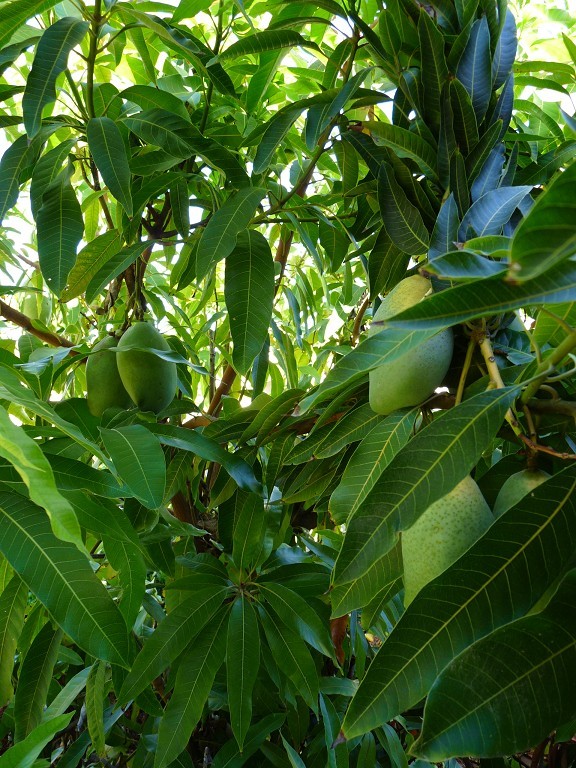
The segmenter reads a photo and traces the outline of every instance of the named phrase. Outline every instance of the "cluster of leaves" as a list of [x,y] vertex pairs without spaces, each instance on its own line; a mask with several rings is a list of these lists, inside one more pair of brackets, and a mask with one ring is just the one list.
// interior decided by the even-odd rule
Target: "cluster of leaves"
[[[517,60],[517,23],[505,0],[439,0],[424,6],[409,0],[362,0],[346,5],[330,0],[235,4],[229,0],[161,2],[6,0],[0,3],[0,122],[8,144],[0,162],[0,244],[4,329],[0,352],[0,733],[9,766],[47,765],[47,758],[67,768],[102,760],[138,768],[203,765],[295,768],[407,766],[407,749],[424,765],[458,756],[502,757],[530,748],[557,729],[556,742],[568,741],[576,729],[572,685],[576,672],[574,485],[576,303],[576,123],[566,108],[576,83],[576,54],[568,15],[555,14],[566,30],[561,61]],[[525,465],[546,467],[552,477],[499,519],[475,545],[404,608],[399,534],[472,471],[490,504],[505,478]],[[84,362],[95,339],[144,317],[161,327],[173,351],[160,354],[178,364],[178,396],[158,417],[135,408],[92,415],[86,405]],[[367,372],[400,358],[448,326],[456,331],[456,351],[444,392],[423,406],[382,416],[370,411]],[[362,341],[369,304],[418,269],[432,277],[437,292]],[[565,101],[544,101],[526,90],[546,86]]]

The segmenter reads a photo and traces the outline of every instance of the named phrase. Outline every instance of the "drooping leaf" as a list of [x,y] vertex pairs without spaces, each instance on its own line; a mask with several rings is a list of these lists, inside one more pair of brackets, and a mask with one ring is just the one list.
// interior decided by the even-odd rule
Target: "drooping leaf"
[[141,424],[113,429],[102,429],[101,433],[103,442],[113,461],[119,475],[129,488],[134,496],[145,506],[151,509],[158,508],[163,502],[166,480],[166,465],[164,455],[159,440]]
[[46,607],[57,622],[72,639],[95,657],[104,659],[116,664],[125,665],[128,653],[128,637],[125,623],[118,609],[85,558],[74,545],[56,539],[51,530],[45,513],[24,497],[0,491],[0,512],[3,521],[0,527],[0,550],[31,590]]
[[233,343],[233,359],[236,371],[245,374],[260,351],[268,334],[271,317],[274,294],[274,267],[271,249],[265,237],[254,229],[239,233],[234,250],[226,257],[225,286],[225,297]]
[[487,192],[475,201],[463,217],[459,232],[459,239],[464,242],[468,237],[469,227],[476,236],[480,236],[500,234],[502,228],[509,220],[516,208],[531,190],[530,186],[518,186],[516,187],[500,187]]
[[517,38],[516,23],[514,15],[510,9],[507,8],[504,21],[494,54],[492,62],[492,89],[497,89],[504,83],[510,72],[516,56],[517,48]]
[[86,129],[89,148],[95,163],[112,195],[120,202],[128,216],[132,216],[133,208],[131,194],[131,175],[125,143],[118,127],[115,122],[108,117],[96,117],[88,121]]
[[258,495],[239,491],[233,526],[233,549],[232,556],[235,566],[239,569],[250,572],[265,561],[270,553],[272,546],[272,542],[266,535],[268,524],[267,515],[263,499]]
[[259,54],[268,51],[299,46],[316,47],[316,44],[307,41],[297,32],[290,30],[266,30],[259,32],[255,32],[242,39],[237,41],[221,52],[218,57],[220,61],[222,61],[240,56],[252,54]]
[[534,205],[515,231],[511,247],[509,278],[515,281],[527,281],[535,278],[548,270],[559,262],[574,255],[576,251],[576,163],[573,162],[564,172],[558,174],[547,189],[537,199]]
[[28,588],[17,574],[8,583],[0,597],[0,704],[5,707],[13,696],[12,677],[17,644],[24,624],[25,612],[28,595]]
[[15,731],[15,741],[22,741],[40,724],[45,706],[47,696],[63,635],[62,629],[54,630],[50,623],[46,623],[36,636],[25,657],[20,669],[14,705]]
[[93,748],[97,755],[103,756],[106,750],[105,739],[104,710],[105,699],[106,667],[105,663],[97,660],[92,666],[86,682],[85,704],[86,708],[88,732],[89,732]]
[[60,143],[55,147],[44,154],[40,158],[34,165],[31,181],[30,191],[31,207],[34,218],[36,218],[37,214],[41,207],[44,193],[55,180],[62,171],[65,162],[68,158],[71,151],[77,142],[74,138]]
[[45,509],[49,517],[53,532],[60,539],[70,542],[83,549],[82,537],[79,524],[74,512],[67,500],[58,491],[50,465],[38,444],[11,420],[5,409],[0,407],[0,455],[9,461],[15,468],[27,487],[31,500]]
[[198,280],[205,277],[213,265],[230,255],[234,249],[239,234],[246,230],[257,208],[265,193],[264,189],[250,187],[238,191],[233,195],[214,213],[203,232],[197,251],[196,272]]
[[100,268],[119,252],[122,246],[122,238],[117,230],[110,230],[92,239],[79,253],[75,263],[68,275],[66,286],[60,296],[61,300],[66,302],[82,294]]
[[84,225],[81,208],[69,179],[70,171],[64,171],[57,178],[44,192],[42,205],[37,214],[37,236],[39,261],[43,276],[49,288],[58,296],[65,287],[68,276],[76,260],[77,248],[84,231]]
[[407,158],[414,161],[425,175],[433,181],[437,179],[436,163],[436,155],[434,149],[420,136],[413,132],[400,127],[380,122],[365,122],[364,126],[377,139],[376,143],[389,147],[393,150],[398,157]]
[[200,588],[195,592],[194,597],[183,600],[160,623],[149,638],[136,658],[129,673],[126,677],[118,696],[119,704],[124,703],[138,695],[148,684],[164,671],[169,664],[202,632],[203,628],[218,611],[228,591],[227,586],[211,585]]
[[391,239],[398,248],[406,253],[415,256],[421,255],[428,250],[429,234],[425,226],[419,211],[407,198],[405,193],[396,180],[391,166],[386,163],[382,163],[378,177],[378,199],[382,216],[386,230]]
[[[572,466],[557,474],[533,491],[498,520],[489,530],[459,561],[421,590],[400,620],[373,661],[350,706],[342,729],[348,738],[368,731],[418,702],[424,697],[443,667],[471,644],[500,626],[522,616],[542,595],[557,576],[558,568],[572,559],[576,540],[570,522],[574,513],[574,490],[576,486],[576,467]],[[412,642],[417,635],[419,643]]]
[[20,183],[20,176],[23,170],[29,162],[30,154],[28,139],[26,136],[22,136],[9,146],[3,154],[0,163],[0,225],[6,214],[16,203],[18,199]]
[[[448,666],[433,685],[427,700],[422,733],[412,750],[422,758],[435,762],[457,754],[472,754],[491,757],[522,752],[546,738],[556,727],[574,717],[576,707],[573,698],[573,683],[576,673],[576,571],[571,571],[562,582],[558,591],[543,612],[512,622],[473,644]],[[522,710],[522,718],[517,718],[514,713]],[[554,679],[554,687],[548,683]]]
[[229,611],[223,610],[203,630],[197,641],[183,654],[179,664],[173,692],[160,723],[154,768],[166,768],[185,749],[193,730],[199,721],[215,677],[225,658],[227,637],[226,625],[229,619]]
[[226,658],[228,702],[230,713],[231,727],[240,750],[242,751],[252,716],[252,693],[260,666],[260,640],[257,616],[252,604],[247,597],[239,596],[232,605],[227,633]]
[[467,400],[454,409],[444,412],[412,439],[395,457],[382,474],[354,516],[348,521],[345,539],[335,565],[333,580],[337,586],[352,581],[367,571],[395,545],[397,532],[411,526],[424,510],[455,487],[471,470],[500,427],[506,411],[520,390],[517,386],[505,389],[488,391]]
[[89,22],[73,17],[63,17],[45,30],[37,46],[36,53],[27,81],[22,101],[22,108],[25,128],[29,138],[33,138],[39,131],[41,127],[42,113],[44,107],[56,100],[55,82],[58,76],[66,68],[69,52],[81,42],[89,27]]

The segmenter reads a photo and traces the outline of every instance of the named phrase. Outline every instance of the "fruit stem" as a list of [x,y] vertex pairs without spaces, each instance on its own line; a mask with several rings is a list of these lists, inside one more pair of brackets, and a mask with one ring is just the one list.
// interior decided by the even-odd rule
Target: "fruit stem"
[[473,335],[469,340],[469,342],[459,381],[454,404],[456,406],[461,402],[468,373],[470,368],[473,355],[477,342]]
[[576,331],[572,331],[546,358],[538,367],[535,378],[530,382],[522,394],[521,401],[525,405],[536,393],[540,387],[549,377],[554,368],[566,358],[576,347]]
[[[503,388],[506,386],[503,380],[498,367],[491,342],[489,334],[486,330],[485,321],[483,321],[483,332],[478,341],[480,351],[484,359],[491,381],[492,388]],[[505,417],[507,421],[517,437],[522,438],[523,434],[521,427],[512,409],[509,408]]]

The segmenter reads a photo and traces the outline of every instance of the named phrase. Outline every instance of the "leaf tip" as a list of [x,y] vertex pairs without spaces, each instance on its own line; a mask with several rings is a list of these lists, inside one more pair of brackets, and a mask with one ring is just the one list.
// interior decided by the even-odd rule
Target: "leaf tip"
[[336,739],[332,742],[331,748],[334,749],[341,744],[346,743],[347,739],[347,738],[342,730],[341,730],[338,735]]

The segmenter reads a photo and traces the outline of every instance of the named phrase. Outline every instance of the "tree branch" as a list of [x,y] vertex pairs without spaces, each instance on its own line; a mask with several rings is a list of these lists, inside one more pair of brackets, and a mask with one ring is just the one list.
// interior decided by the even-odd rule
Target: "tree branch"
[[[0,300],[0,314],[7,320],[17,325],[51,346],[73,348],[74,343],[58,334],[40,329],[34,326],[32,320],[26,315],[8,305],[4,301]],[[72,350],[70,354],[77,354],[76,350]]]

